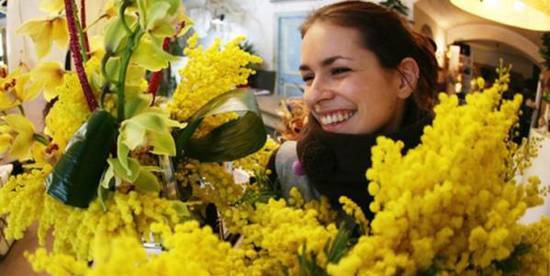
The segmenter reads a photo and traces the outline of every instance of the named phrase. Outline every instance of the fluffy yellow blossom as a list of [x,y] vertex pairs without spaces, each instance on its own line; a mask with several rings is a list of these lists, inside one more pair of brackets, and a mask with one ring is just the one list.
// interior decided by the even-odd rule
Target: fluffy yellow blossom
[[161,198],[153,194],[140,194],[133,191],[128,194],[116,193],[106,202],[107,212],[103,210],[98,200],[94,200],[87,209],[83,209],[67,206],[49,197],[45,198],[44,210],[40,218],[39,233],[40,242],[44,242],[47,231],[52,227],[55,238],[53,246],[54,252],[64,253],[74,255],[79,259],[90,260],[94,254],[95,243],[120,237],[130,237],[136,239],[149,239],[150,225],[154,223],[164,223],[172,226],[180,222],[180,217],[171,201]]
[[233,162],[235,167],[240,167],[249,172],[253,172],[258,169],[262,169],[267,167],[268,162],[274,150],[280,146],[275,140],[270,137],[268,137],[265,144],[261,149],[254,153],[243,158],[237,160]]
[[521,236],[522,243],[528,246],[527,253],[521,256],[520,257],[520,270],[515,273],[515,275],[527,275],[540,276],[547,275],[550,271],[550,217],[544,216],[540,221],[526,226],[522,226],[522,238]]
[[363,233],[367,233],[368,227],[368,221],[364,214],[364,213],[360,207],[354,202],[350,199],[347,197],[343,196],[339,198],[339,201],[342,205],[343,211],[349,216],[353,218],[357,224],[361,226],[362,232]]
[[506,90],[509,70],[500,69],[500,77],[491,88],[486,89],[481,93],[471,93],[466,97],[467,105],[459,105],[456,96],[440,95],[440,104],[434,108],[436,115],[432,126],[426,127],[419,146],[402,155],[403,142],[380,138],[372,151],[373,167],[366,172],[370,181],[369,192],[376,197],[370,207],[376,214],[371,224],[372,235],[361,237],[357,245],[336,265],[328,265],[328,272],[334,275],[369,274],[390,275],[399,271],[407,275],[430,268],[462,274],[471,271],[493,271],[495,262],[505,260],[520,243],[520,229],[516,222],[524,213],[527,207],[540,202],[537,182],[533,180],[525,186],[516,184],[509,176],[514,169],[510,156],[511,147],[507,137],[509,131],[517,120],[517,112],[522,98],[516,97],[511,101],[501,100],[501,93]]
[[41,170],[36,170],[16,176],[10,177],[7,183],[0,188],[0,216],[6,215],[7,227],[3,230],[7,239],[21,239],[29,226],[41,217],[43,210],[43,204],[45,196],[45,192],[44,179],[51,169],[47,166]]
[[[228,243],[219,240],[208,226],[201,228],[197,222],[189,221],[176,227],[174,233],[165,233],[163,246],[166,250],[159,254],[147,256],[143,247],[136,239],[128,237],[121,237],[111,240],[104,240],[98,247],[93,266],[87,267],[85,263],[77,261],[71,255],[57,254],[48,254],[43,248],[28,257],[37,271],[46,271],[54,275],[85,275],[90,276],[113,275],[222,275],[260,275],[259,271],[255,272],[253,267],[246,266],[246,257],[252,253],[238,248],[234,248]],[[152,228],[161,229],[163,225],[157,225]]]
[[148,239],[150,225],[154,223],[162,223],[173,226],[180,222],[180,216],[176,210],[172,201],[160,198],[153,194],[139,194],[133,191],[128,194],[116,193],[106,202],[107,212],[103,211],[100,203],[96,200],[91,203],[88,209],[83,209],[67,206],[46,195],[44,180],[51,169],[47,166],[41,170],[35,170],[10,179],[0,190],[0,215],[7,215],[8,225],[5,232],[7,238],[21,239],[27,228],[34,222],[39,221],[38,234],[40,243],[44,244],[48,232],[51,228],[55,237],[53,247],[54,252],[69,254],[75,256],[80,260],[89,260],[93,255],[93,244],[97,240],[128,236],[137,239],[141,238]]
[[183,170],[178,172],[176,177],[184,187],[191,187],[193,191],[193,196],[205,203],[213,203],[219,208],[226,206],[235,202],[244,194],[244,186],[235,183],[231,172],[226,169],[223,164],[213,163],[201,163],[195,160],[190,160],[184,167]]
[[257,63],[262,62],[260,58],[249,54],[239,48],[239,44],[245,39],[242,37],[232,40],[220,50],[220,39],[216,40],[213,45],[205,50],[200,46],[197,46],[198,42],[198,37],[196,34],[188,40],[188,47],[183,51],[189,59],[187,64],[180,72],[182,79],[175,92],[172,101],[168,103],[168,108],[173,117],[182,121],[187,119],[201,107],[209,101],[217,96],[234,89],[241,85],[246,84],[249,76],[254,71],[245,67],[248,63]]
[[263,273],[279,274],[288,269],[288,273],[295,275],[299,272],[298,254],[305,244],[307,251],[302,253],[316,256],[316,260],[322,267],[326,266],[327,261],[324,249],[328,241],[334,238],[337,232],[337,227],[333,224],[325,226],[320,223],[317,218],[318,214],[315,210],[310,209],[308,210],[298,209],[287,206],[284,200],[275,200],[271,199],[267,204],[258,203],[255,211],[250,216],[250,224],[244,226],[241,232],[243,235],[243,243],[253,245],[260,248],[258,260],[254,260],[253,265],[260,266],[266,269]]
[[[45,120],[46,127],[45,132],[53,138],[53,143],[57,144],[62,152],[68,141],[79,127],[87,120],[91,113],[88,108],[82,89],[80,82],[76,73],[72,72],[64,75],[63,80],[63,84],[57,87],[56,91],[59,96],[58,100],[51,109]],[[86,72],[88,76],[92,76],[94,72],[99,71],[100,63],[98,59],[92,58],[86,64]],[[96,93],[96,98],[99,96]]]

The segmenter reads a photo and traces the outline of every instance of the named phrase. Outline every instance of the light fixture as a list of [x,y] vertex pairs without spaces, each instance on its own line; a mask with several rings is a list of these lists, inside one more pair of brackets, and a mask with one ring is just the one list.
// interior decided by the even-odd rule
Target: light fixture
[[538,31],[550,31],[550,14],[549,14],[538,6],[533,4],[534,1],[516,0],[450,0],[451,3],[463,10],[481,17],[503,24],[526,29]]

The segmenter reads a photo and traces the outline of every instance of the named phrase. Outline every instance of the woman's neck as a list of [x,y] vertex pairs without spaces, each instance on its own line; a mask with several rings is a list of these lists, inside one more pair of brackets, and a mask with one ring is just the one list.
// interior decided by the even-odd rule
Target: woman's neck
[[396,103],[394,115],[393,116],[387,124],[380,129],[380,133],[382,134],[386,134],[395,133],[400,127],[402,125],[404,113],[405,113],[406,105],[405,106],[406,101],[400,100]]

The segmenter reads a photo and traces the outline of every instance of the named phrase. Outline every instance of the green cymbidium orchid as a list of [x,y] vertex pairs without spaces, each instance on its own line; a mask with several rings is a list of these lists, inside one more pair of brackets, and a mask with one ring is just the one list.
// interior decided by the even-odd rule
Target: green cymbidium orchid
[[185,125],[169,118],[169,115],[157,109],[149,108],[149,109],[139,113],[122,122],[120,128],[120,133],[117,140],[117,151],[118,159],[122,167],[129,172],[131,171],[130,162],[128,158],[129,151],[136,149],[139,146],[151,146],[150,152],[157,155],[176,156],[176,145],[171,133],[171,128],[183,128]]

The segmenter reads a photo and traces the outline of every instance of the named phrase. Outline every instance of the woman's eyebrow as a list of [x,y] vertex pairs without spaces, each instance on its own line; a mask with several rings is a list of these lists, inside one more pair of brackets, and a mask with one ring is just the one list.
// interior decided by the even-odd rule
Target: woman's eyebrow
[[[328,66],[332,64],[339,59],[352,60],[352,58],[351,58],[338,55],[336,56],[328,57],[321,62],[321,66],[324,67]],[[304,64],[303,64],[299,66],[299,70],[302,71],[306,71],[311,70],[309,66]]]

